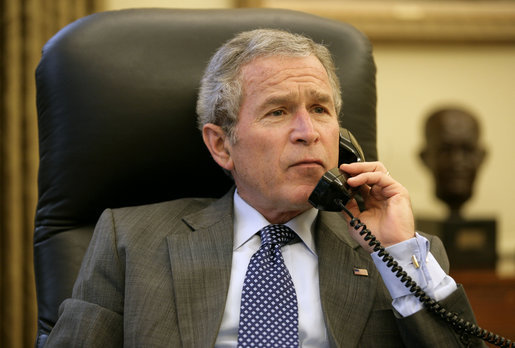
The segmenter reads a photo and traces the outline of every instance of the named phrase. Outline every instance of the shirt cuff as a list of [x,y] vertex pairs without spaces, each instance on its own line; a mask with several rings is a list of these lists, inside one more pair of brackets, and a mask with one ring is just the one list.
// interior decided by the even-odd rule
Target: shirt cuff
[[[429,242],[426,238],[417,233],[415,237],[397,244],[385,248],[388,252],[408,274],[426,293],[430,297],[438,301],[450,295],[457,287],[455,281],[445,273],[429,250],[430,247]],[[403,316],[408,316],[422,309],[424,305],[410,291],[396,276],[386,264],[378,254],[378,252],[372,253],[372,258],[393,300],[392,304],[396,311]]]

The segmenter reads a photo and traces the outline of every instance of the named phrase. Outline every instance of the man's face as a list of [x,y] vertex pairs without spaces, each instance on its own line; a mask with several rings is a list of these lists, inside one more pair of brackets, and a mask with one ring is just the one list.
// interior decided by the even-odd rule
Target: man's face
[[271,222],[277,223],[287,221],[310,207],[307,199],[321,177],[326,171],[337,166],[338,158],[339,126],[335,110],[332,91],[327,74],[319,60],[315,56],[301,57],[283,57],[276,56],[259,58],[244,66],[241,73],[243,85],[243,97],[236,129],[236,141],[232,144],[226,141],[232,162],[231,171],[241,197],[254,207]]

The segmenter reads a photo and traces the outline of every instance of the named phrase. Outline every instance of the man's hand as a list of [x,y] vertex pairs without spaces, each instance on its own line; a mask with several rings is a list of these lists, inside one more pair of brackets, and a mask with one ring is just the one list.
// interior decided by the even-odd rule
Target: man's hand
[[[346,207],[355,217],[360,219],[381,243],[385,247],[407,240],[415,236],[414,221],[409,194],[406,188],[392,178],[389,173],[381,162],[360,162],[348,164],[341,164],[340,169],[350,175],[348,182],[349,186],[354,187],[362,186],[360,190],[365,204],[365,210],[360,212],[355,200],[350,200]],[[373,252],[372,248],[354,228],[350,227],[351,235],[364,249]],[[347,221],[351,221],[349,217],[343,213]]]

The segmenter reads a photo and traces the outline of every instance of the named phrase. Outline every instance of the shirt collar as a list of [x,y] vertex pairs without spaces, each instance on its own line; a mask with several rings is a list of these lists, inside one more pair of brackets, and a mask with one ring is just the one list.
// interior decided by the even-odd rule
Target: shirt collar
[[[234,250],[238,249],[255,235],[262,228],[270,224],[260,213],[241,198],[235,189],[234,198]],[[316,208],[311,208],[284,224],[294,231],[313,254],[316,255],[314,239],[314,230],[315,222],[318,212]]]

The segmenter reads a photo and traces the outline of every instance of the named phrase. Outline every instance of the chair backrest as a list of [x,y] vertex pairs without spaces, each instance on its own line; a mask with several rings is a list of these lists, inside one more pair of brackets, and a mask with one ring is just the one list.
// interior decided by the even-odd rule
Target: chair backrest
[[293,11],[264,9],[201,10],[140,9],[98,13],[79,20],[65,27],[46,44],[36,74],[40,156],[39,181],[39,198],[36,215],[34,254],[38,305],[38,345],[42,345],[57,319],[58,305],[71,294],[72,287],[97,219],[104,208],[135,205],[190,196],[221,196],[232,184],[210,157],[196,128],[195,104],[199,82],[208,59],[220,45],[238,32],[259,27],[282,28],[307,35],[329,46],[334,56],[343,90],[343,125],[352,131],[360,143],[368,159],[376,159],[376,114],[375,68],[370,43],[364,35],[347,24]]

